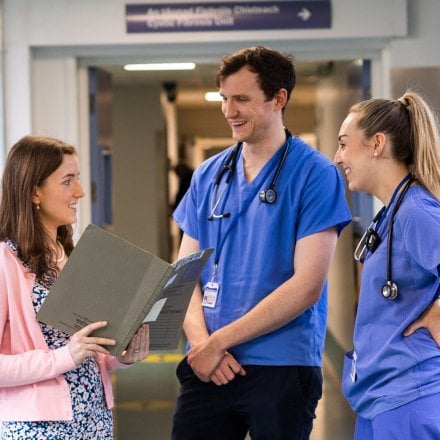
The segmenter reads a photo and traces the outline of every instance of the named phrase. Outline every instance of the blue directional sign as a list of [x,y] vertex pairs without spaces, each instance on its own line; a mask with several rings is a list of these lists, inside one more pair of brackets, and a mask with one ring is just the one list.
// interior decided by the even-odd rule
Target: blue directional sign
[[331,0],[307,0],[305,1],[253,2],[237,3],[216,3],[166,4],[162,3],[148,4],[126,4],[126,21],[128,33],[167,32],[223,31],[286,29],[306,29],[331,28]]

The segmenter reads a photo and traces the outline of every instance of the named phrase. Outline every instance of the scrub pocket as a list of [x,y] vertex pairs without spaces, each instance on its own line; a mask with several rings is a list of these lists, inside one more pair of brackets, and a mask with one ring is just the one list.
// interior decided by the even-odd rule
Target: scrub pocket
[[184,383],[194,379],[195,375],[192,369],[188,363],[187,361],[187,357],[185,356],[180,362],[177,366],[176,371],[176,375],[181,385]]

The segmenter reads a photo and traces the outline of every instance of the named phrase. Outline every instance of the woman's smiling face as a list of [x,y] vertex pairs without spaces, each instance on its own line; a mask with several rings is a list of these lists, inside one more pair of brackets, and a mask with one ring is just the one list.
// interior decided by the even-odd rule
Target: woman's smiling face
[[349,189],[358,191],[371,192],[371,184],[374,177],[374,147],[369,145],[362,132],[357,125],[357,116],[351,112],[342,123],[339,133],[339,147],[335,155],[334,161],[343,171],[347,180]]
[[77,155],[72,154],[64,154],[62,164],[45,180],[43,184],[35,188],[35,192],[33,198],[33,203],[39,206],[39,215],[42,223],[48,232],[56,235],[57,228],[60,226],[74,224],[77,220],[77,201],[85,195],[79,180],[79,167]]

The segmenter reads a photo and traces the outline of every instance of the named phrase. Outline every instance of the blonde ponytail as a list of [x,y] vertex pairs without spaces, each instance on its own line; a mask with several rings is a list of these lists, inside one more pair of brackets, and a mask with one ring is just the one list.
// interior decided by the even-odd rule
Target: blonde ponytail
[[376,98],[364,101],[354,105],[349,112],[358,114],[358,125],[363,131],[366,138],[371,138],[375,133],[382,132],[389,134],[392,144],[392,154],[394,159],[405,164],[408,168],[409,172],[440,201],[440,140],[438,123],[432,110],[422,97],[411,91],[407,91],[403,96],[396,100]]
[[406,107],[410,115],[414,161],[411,171],[420,183],[428,189],[436,198],[440,200],[440,138],[438,128],[438,122],[433,112],[426,102],[417,94],[408,90],[399,100],[400,103],[406,103]]

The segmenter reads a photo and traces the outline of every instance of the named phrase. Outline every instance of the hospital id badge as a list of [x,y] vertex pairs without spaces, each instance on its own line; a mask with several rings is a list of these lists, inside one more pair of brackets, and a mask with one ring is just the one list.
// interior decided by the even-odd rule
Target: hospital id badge
[[218,294],[219,290],[219,284],[216,282],[211,281],[206,283],[203,296],[202,305],[203,307],[214,308],[215,308]]

